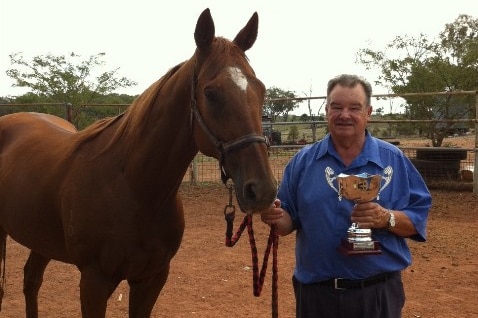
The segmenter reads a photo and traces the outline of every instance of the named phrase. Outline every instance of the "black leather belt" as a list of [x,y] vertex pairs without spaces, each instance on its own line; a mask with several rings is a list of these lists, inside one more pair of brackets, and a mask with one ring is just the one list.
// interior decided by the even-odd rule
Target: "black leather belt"
[[390,279],[394,276],[400,272],[391,272],[387,273],[381,274],[364,279],[354,280],[338,278],[328,280],[317,283],[318,285],[331,287],[337,290],[344,290],[359,289],[374,285],[378,283],[384,282]]

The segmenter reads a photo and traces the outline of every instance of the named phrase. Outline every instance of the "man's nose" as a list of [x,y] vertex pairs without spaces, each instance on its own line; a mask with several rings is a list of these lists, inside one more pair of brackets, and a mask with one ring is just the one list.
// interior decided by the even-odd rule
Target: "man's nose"
[[341,110],[339,115],[342,117],[346,117],[346,118],[351,116],[352,112],[351,110],[347,108],[344,108]]

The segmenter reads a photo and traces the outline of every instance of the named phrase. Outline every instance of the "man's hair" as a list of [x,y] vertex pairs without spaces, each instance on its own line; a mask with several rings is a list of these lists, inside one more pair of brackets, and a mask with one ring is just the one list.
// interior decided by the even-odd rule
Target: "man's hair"
[[371,102],[372,88],[369,82],[363,77],[351,74],[341,74],[329,80],[327,87],[327,106],[329,103],[329,96],[331,92],[336,85],[344,86],[345,87],[352,88],[359,84],[363,87],[366,95],[366,106],[370,106]]

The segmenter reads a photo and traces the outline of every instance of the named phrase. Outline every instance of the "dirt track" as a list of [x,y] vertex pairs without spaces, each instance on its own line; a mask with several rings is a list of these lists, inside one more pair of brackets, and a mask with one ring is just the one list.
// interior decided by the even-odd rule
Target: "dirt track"
[[[271,317],[271,262],[261,296],[257,298],[252,293],[251,253],[246,232],[234,248],[224,247],[225,222],[223,216],[224,207],[227,202],[227,192],[220,184],[198,187],[183,186],[181,190],[186,211],[186,232],[181,249],[173,261],[170,275],[153,312],[153,317]],[[478,293],[478,219],[477,198],[470,192],[454,192],[432,191],[433,201],[429,225],[429,240],[425,243],[410,243],[414,257],[414,264],[403,273],[407,297],[403,318],[428,317],[432,318],[478,317],[478,306],[475,298]],[[73,266],[52,262],[47,269],[44,283],[40,292],[40,317],[80,317],[79,292],[79,274]],[[24,317],[24,304],[22,292],[22,270],[28,251],[16,243],[9,240],[7,254],[7,286],[0,317],[11,318]],[[279,238],[279,318],[294,317],[294,300],[290,281],[293,265],[294,236]],[[123,282],[110,299],[107,317],[114,318],[127,317],[128,287]],[[259,253],[263,254],[269,229],[255,217],[254,226]],[[238,215],[235,222],[237,227],[242,219],[242,215]]]

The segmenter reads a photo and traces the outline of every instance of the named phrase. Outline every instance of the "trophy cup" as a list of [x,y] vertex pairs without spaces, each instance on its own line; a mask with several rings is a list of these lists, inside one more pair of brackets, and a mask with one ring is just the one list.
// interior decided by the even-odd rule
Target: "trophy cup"
[[[365,173],[357,175],[352,175],[340,174],[337,176],[338,182],[338,187],[339,201],[343,198],[358,203],[371,201],[378,197],[381,189],[381,184],[382,176],[378,175],[372,175]],[[342,240],[338,250],[345,255],[370,255],[381,254],[380,245],[378,241],[374,241],[371,236],[372,232],[371,229],[365,229],[359,228],[358,224],[352,223],[347,232],[347,239]]]

